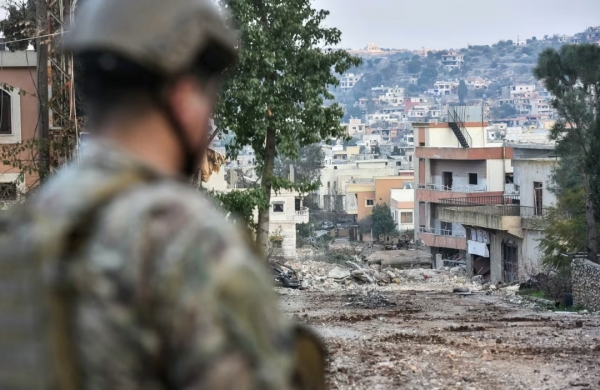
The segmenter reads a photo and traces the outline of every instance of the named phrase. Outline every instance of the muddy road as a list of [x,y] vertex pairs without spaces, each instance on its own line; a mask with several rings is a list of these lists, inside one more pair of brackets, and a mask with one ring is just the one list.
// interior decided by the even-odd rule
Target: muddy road
[[482,294],[458,295],[445,291],[380,291],[375,288],[372,292],[358,291],[280,291],[281,304],[287,314],[313,327],[323,337],[330,353],[329,382],[331,389],[480,389],[600,389],[600,315],[561,314],[545,311],[537,311],[503,301],[499,296]]

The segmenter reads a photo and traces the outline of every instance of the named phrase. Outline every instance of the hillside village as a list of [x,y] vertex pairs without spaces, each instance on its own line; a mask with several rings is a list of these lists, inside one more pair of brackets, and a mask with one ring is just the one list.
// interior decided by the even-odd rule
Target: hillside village
[[[478,274],[493,282],[512,282],[526,279],[540,264],[539,239],[543,233],[538,221],[556,202],[554,194],[547,189],[550,175],[556,163],[554,142],[548,140],[548,131],[557,120],[550,95],[531,73],[538,54],[547,47],[557,48],[566,43],[593,42],[600,44],[600,25],[573,36],[554,36],[499,42],[490,46],[472,46],[462,49],[437,51],[424,49],[416,51],[379,49],[375,44],[369,44],[365,50],[354,51],[363,57],[363,64],[342,76],[338,87],[332,91],[346,113],[342,122],[347,138],[321,144],[322,163],[314,168],[320,170],[320,188],[312,194],[278,193],[271,205],[271,234],[282,238],[285,258],[297,258],[297,249],[310,241],[300,236],[297,224],[310,221],[312,239],[326,231],[328,235],[358,243],[378,242],[364,226],[376,204],[389,206],[398,234],[409,236],[415,245],[429,252],[437,264],[463,264],[469,274]],[[224,191],[251,186],[258,180],[255,170],[256,160],[250,147],[246,149],[206,184],[208,188]],[[283,172],[292,178],[301,161],[284,167]],[[226,138],[214,142],[214,149],[225,155]]]
[[[600,63],[600,25],[573,35],[518,36],[487,45],[413,50],[380,47],[370,42],[362,49],[340,47],[335,27],[325,37],[312,2],[268,2],[274,22],[271,26],[249,1],[236,10],[249,19],[240,24],[239,69],[234,65],[213,75],[215,84],[223,83],[220,101],[204,112],[203,120],[190,120],[184,130],[158,99],[137,92],[114,101],[144,103],[125,123],[145,118],[132,149],[147,141],[157,147],[146,156],[160,161],[145,167],[153,181],[162,179],[167,142],[174,142],[166,181],[180,189],[183,170],[191,179],[190,201],[209,200],[181,217],[169,209],[185,210],[178,197],[160,199],[148,220],[130,222],[128,211],[103,215],[95,208],[73,226],[59,218],[42,218],[45,230],[12,224],[15,209],[68,165],[75,166],[85,160],[85,147],[107,136],[93,122],[80,93],[85,77],[75,57],[60,50],[61,39],[73,19],[78,2],[41,0],[4,4],[8,17],[0,23],[0,238],[14,246],[12,238],[33,231],[51,241],[48,252],[65,249],[52,230],[69,232],[67,240],[77,251],[101,248],[97,263],[82,255],[103,278],[98,282],[80,268],[60,278],[63,264],[37,269],[46,262],[34,260],[36,275],[70,301],[76,289],[64,288],[74,276],[84,276],[77,288],[93,287],[96,293],[128,301],[102,307],[120,327],[138,317],[123,309],[155,288],[172,292],[183,286],[181,303],[195,312],[176,328],[200,330],[175,337],[186,350],[188,338],[213,343],[203,332],[231,323],[236,328],[238,313],[253,321],[272,314],[259,309],[268,301],[254,292],[275,293],[283,317],[310,327],[318,337],[319,355],[327,351],[326,379],[328,387],[339,389],[552,389],[600,387],[600,260],[596,228],[600,214],[600,165],[594,161],[600,147],[600,76],[593,74],[593,92],[582,93],[596,105],[581,115],[594,116],[594,124],[580,127],[565,123],[555,88],[539,81],[539,61],[546,49],[584,49],[595,54],[594,66]],[[10,251],[3,265],[1,306],[37,322],[41,317],[14,304],[24,290],[46,291],[23,276]],[[158,270],[174,275],[164,286],[156,276],[137,284],[137,276],[120,278],[116,260],[128,271],[142,263],[142,277]],[[110,159],[130,151],[119,149],[109,142],[96,145],[94,163],[114,169]],[[94,315],[84,315],[98,341],[109,340],[108,348],[127,344],[109,337],[113,330],[96,325]],[[106,244],[82,245],[92,230],[113,218],[122,220],[108,226]],[[219,311],[217,323],[197,321],[195,315],[208,306]],[[208,140],[191,146],[182,130],[198,136],[199,123]],[[120,334],[150,336],[142,341],[155,349],[153,332],[139,332],[145,325]],[[155,314],[170,323],[181,318],[171,307]],[[254,279],[255,260],[264,260],[266,279]],[[3,336],[5,357],[13,356],[13,338]],[[51,198],[76,205],[96,197]],[[231,363],[210,371],[236,372],[237,354]],[[97,63],[115,72],[112,53]],[[117,233],[122,227],[137,238],[133,244]],[[566,139],[570,133],[591,139],[590,144]],[[201,270],[225,258],[223,270]],[[29,349],[14,361],[36,361]],[[5,321],[19,335],[22,321]],[[158,41],[157,54],[175,41]],[[307,44],[295,47],[297,35],[306,35]],[[150,123],[163,138],[147,136]],[[140,184],[126,174],[118,183]],[[124,162],[127,167],[145,163],[143,158]],[[236,70],[234,82],[219,77]],[[102,190],[101,208],[111,201]],[[126,79],[117,77],[116,95]],[[221,307],[222,298],[239,306]],[[254,366],[256,355],[241,364]],[[12,373],[0,370],[0,382]],[[185,266],[174,267],[185,253]],[[179,166],[187,153],[185,171]],[[321,371],[324,360],[312,365]],[[208,288],[192,289],[210,281]],[[230,338],[219,331],[218,340]]]

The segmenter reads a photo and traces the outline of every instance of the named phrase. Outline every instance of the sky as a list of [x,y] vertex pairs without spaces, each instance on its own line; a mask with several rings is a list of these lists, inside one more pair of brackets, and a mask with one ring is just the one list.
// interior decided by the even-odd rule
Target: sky
[[584,30],[588,27],[600,25],[600,0],[313,0],[314,6],[319,9],[328,9],[331,13],[324,23],[330,27],[338,27],[342,33],[342,48],[362,49],[370,42],[377,44],[380,48],[433,49],[460,48],[475,44],[493,44],[500,40],[513,40],[557,34],[571,35]]

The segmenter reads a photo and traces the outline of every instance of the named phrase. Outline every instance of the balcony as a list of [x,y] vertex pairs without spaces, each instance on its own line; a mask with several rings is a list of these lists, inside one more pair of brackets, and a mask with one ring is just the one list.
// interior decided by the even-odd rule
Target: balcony
[[449,186],[441,185],[430,183],[420,183],[418,186],[419,189],[423,189],[437,191],[457,192],[468,193],[478,193],[487,191],[487,186],[483,185],[479,186],[479,185],[455,186]]
[[444,205],[455,206],[471,206],[494,205],[508,205],[512,206],[520,204],[520,195],[474,195],[476,196],[471,196],[459,198],[448,198],[440,199],[440,203]]
[[294,222],[297,224],[308,223],[309,221],[309,210],[308,208],[304,208],[299,210],[295,210]]
[[453,234],[452,231],[441,229],[437,229],[422,227],[420,229],[419,237],[427,247],[437,247],[457,249],[466,249],[467,245],[465,236],[461,234]]
[[[418,158],[450,160],[477,160],[500,159],[504,159],[504,148],[500,147],[471,147],[467,148],[449,147],[415,147],[415,156]],[[510,158],[507,150],[507,154],[506,158]]]
[[459,199],[486,196],[500,196],[504,193],[501,191],[488,191],[486,185],[481,185],[453,186],[451,187],[429,183],[419,183],[416,195],[417,201],[437,203],[441,203],[442,201],[451,197],[454,195],[460,195]]
[[467,226],[474,226],[489,229],[507,231],[512,234],[521,237],[521,227],[520,206],[490,205],[484,206],[450,207],[441,207],[436,210],[436,217],[442,221],[458,223]]

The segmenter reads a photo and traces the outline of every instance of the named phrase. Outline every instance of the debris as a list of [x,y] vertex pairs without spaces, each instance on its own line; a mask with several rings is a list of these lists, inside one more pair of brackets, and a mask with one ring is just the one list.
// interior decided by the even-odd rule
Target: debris
[[483,285],[485,281],[483,275],[477,275],[473,277],[472,280],[473,283]]
[[370,283],[374,283],[375,282],[367,273],[367,271],[355,263],[350,261],[346,262],[356,268],[356,270],[351,272],[352,276],[359,279]]
[[365,293],[350,294],[346,296],[347,302],[346,306],[358,308],[374,309],[379,308],[396,306],[396,303],[393,302],[387,297],[380,292],[374,290],[370,290]]
[[302,287],[302,281],[299,280],[296,271],[289,267],[279,263],[271,267],[272,271],[272,275],[277,286],[296,289]]
[[458,287],[460,288],[454,288],[452,292],[455,293],[470,293],[470,289],[468,288],[462,288]]
[[336,266],[336,267],[329,271],[328,276],[327,274],[328,277],[337,281],[341,281],[349,277],[350,275],[350,271],[344,268],[342,268],[338,266]]

